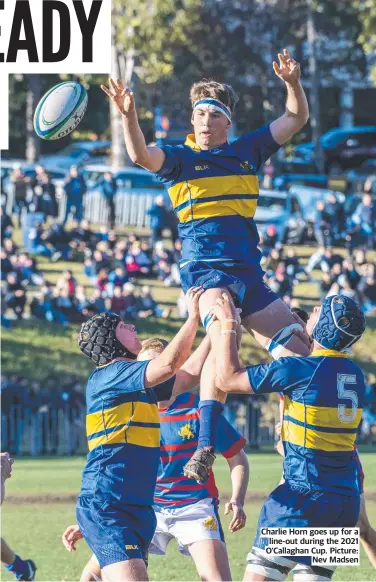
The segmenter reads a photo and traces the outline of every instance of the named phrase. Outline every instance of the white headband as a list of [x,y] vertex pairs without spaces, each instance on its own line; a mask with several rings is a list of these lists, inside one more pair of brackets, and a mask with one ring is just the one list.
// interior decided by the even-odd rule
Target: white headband
[[218,100],[211,98],[205,98],[194,102],[193,109],[200,107],[208,109],[211,108],[222,113],[231,123],[231,113],[230,109]]

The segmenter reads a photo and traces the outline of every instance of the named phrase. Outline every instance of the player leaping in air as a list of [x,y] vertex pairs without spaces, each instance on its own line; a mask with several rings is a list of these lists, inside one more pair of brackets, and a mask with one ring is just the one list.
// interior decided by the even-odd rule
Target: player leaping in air
[[138,122],[133,93],[119,81],[110,80],[109,88],[102,86],[103,91],[109,96],[122,115],[126,148],[131,160],[157,175],[168,188],[173,207],[179,221],[179,235],[182,240],[182,256],[180,264],[182,286],[184,293],[194,284],[206,289],[200,300],[200,315],[212,342],[212,349],[204,366],[201,379],[201,419],[198,449],[185,468],[186,476],[205,483],[214,460],[214,449],[218,422],[226,395],[215,387],[215,359],[218,322],[214,321],[212,310],[225,289],[230,292],[237,307],[241,308],[242,325],[275,357],[294,354],[307,355],[309,351],[309,340],[286,305],[263,281],[263,272],[260,266],[259,238],[254,220],[259,191],[257,174],[267,159],[305,125],[309,116],[307,100],[300,79],[300,66],[285,49],[279,56],[279,64],[273,63],[274,72],[285,84],[287,91],[286,111],[283,115],[271,123],[230,143],[227,136],[238,97],[231,86],[210,80],[203,80],[191,86],[190,95],[193,110],[191,120],[194,130],[187,138],[185,143],[177,146],[147,146]]

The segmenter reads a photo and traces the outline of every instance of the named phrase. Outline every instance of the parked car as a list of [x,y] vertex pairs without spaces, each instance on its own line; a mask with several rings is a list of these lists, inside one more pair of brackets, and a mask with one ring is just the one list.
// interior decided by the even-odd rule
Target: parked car
[[294,148],[294,155],[309,160],[313,160],[314,156],[314,152],[315,146],[314,142],[306,142],[296,145]]
[[325,173],[340,173],[344,170],[347,170],[359,167],[366,159],[376,159],[376,126],[356,126],[354,127],[333,129],[327,132],[320,137],[320,142],[324,156]]
[[76,141],[67,146],[63,149],[55,154],[41,156],[39,162],[44,165],[52,164],[62,168],[69,169],[72,165],[81,166],[86,163],[96,164],[102,164],[107,162],[110,153],[111,141]]
[[276,229],[279,243],[301,243],[305,240],[307,226],[301,206],[296,196],[288,192],[283,192],[271,190],[265,190],[261,189],[255,216],[255,222],[260,233],[263,234],[268,226],[274,225]]
[[273,180],[273,188],[279,190],[284,191],[288,191],[291,186],[297,185],[313,187],[320,188],[327,188],[328,184],[328,176],[324,175],[316,174],[278,174]]

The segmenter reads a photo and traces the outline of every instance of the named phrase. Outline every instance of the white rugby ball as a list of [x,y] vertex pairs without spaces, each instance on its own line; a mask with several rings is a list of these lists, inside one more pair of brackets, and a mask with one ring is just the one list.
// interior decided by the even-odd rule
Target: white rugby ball
[[69,81],[60,83],[48,91],[39,102],[34,115],[34,127],[35,131],[39,137],[45,140],[54,140],[59,139],[71,133],[78,125],[83,117],[87,106],[88,98],[85,88],[78,82]]

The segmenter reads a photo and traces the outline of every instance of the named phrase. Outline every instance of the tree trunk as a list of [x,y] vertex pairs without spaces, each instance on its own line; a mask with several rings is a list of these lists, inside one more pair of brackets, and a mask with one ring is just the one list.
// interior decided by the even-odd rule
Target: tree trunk
[[[111,157],[112,165],[117,168],[124,166],[131,165],[131,162],[126,150],[124,139],[122,118],[117,109],[111,101],[110,106],[111,133],[112,145]],[[126,76],[126,71],[131,76],[133,72],[133,63],[124,62],[121,54],[117,48],[115,33],[113,29],[112,46],[112,76],[116,79],[121,79],[126,84],[130,83]]]
[[34,74],[32,75],[27,75],[27,84],[26,107],[26,142],[25,157],[28,162],[33,163],[38,160],[40,153],[40,139],[35,132],[33,123],[34,113],[40,99],[41,93],[41,89],[40,74]]
[[320,172],[323,173],[324,169],[324,163],[323,154],[319,139],[321,135],[320,102],[320,78],[317,69],[316,44],[316,32],[314,16],[314,9],[313,0],[309,0],[308,3],[307,28],[307,39],[309,47],[309,69],[311,86],[310,95],[310,120],[312,131],[312,140],[315,144],[315,158],[316,164]]

